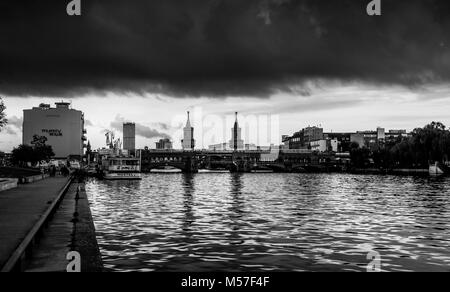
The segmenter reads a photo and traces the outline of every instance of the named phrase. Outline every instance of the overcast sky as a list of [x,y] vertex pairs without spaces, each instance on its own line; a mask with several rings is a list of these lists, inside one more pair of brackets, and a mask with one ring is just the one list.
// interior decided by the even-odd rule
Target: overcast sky
[[[0,2],[0,94],[6,103],[10,125],[0,133],[0,150],[8,151],[21,141],[20,127],[23,109],[38,105],[41,101],[72,100],[73,107],[84,111],[88,122],[88,136],[95,148],[103,146],[103,129],[118,129],[122,121],[135,121],[138,125],[138,147],[151,146],[156,139],[170,135],[176,139],[186,110],[199,110],[205,115],[216,115],[231,123],[230,117],[237,110],[243,115],[278,116],[280,134],[290,134],[308,125],[321,125],[328,131],[352,131],[377,127],[412,129],[436,119],[450,126],[450,86],[450,2],[443,0],[382,0],[382,17],[370,17],[366,15],[367,0],[318,0],[208,0],[185,1],[165,0],[143,1],[83,0],[82,17],[69,17],[66,13],[66,1],[32,1],[18,0]],[[199,146],[206,146],[217,141],[209,135]]]

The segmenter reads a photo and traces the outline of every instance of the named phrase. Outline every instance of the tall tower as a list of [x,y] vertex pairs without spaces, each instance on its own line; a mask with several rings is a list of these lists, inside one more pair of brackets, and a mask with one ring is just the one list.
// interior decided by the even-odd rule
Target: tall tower
[[131,152],[135,150],[135,135],[136,137],[135,130],[135,123],[124,123],[123,126],[123,149]]
[[187,120],[186,126],[184,127],[183,132],[184,133],[183,138],[181,141],[183,150],[194,150],[195,146],[194,133],[194,129],[195,128],[191,127],[190,120],[190,113],[188,110],[187,115],[188,115]]
[[241,129],[239,126],[237,117],[238,113],[237,112],[235,113],[236,117],[234,125],[232,129],[232,137],[229,144],[230,144],[230,148],[234,150],[234,151],[239,150],[244,148],[244,142],[241,138]]

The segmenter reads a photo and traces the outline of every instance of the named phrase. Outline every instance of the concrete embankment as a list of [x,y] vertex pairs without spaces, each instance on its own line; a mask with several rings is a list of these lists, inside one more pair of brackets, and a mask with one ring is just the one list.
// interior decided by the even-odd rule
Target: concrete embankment
[[67,255],[70,251],[77,251],[80,255],[81,272],[101,272],[103,268],[101,257],[97,243],[95,233],[95,229],[88,201],[84,187],[84,183],[73,182],[70,186],[58,209],[49,224],[40,242],[36,247],[31,257],[25,271],[36,272],[65,272],[68,264]]
[[7,179],[0,178],[0,192],[3,191],[5,191],[11,189],[16,188],[18,184],[18,179],[9,178]]
[[73,182],[67,178],[61,177],[55,177],[24,185],[20,185],[16,189],[0,192],[0,270],[5,271],[65,271],[69,261],[66,259],[68,251],[79,251],[81,258],[81,271],[102,271],[101,258],[96,239],[94,226],[88,202],[83,183]]
[[10,167],[0,167],[0,177],[3,178],[9,178],[18,179],[18,182],[22,184],[31,183],[36,182],[49,177],[49,175],[47,174],[41,174],[40,170],[24,168]]
[[368,168],[354,168],[349,171],[349,173],[354,174],[364,174],[383,175],[428,175],[429,173],[428,169],[388,169]]

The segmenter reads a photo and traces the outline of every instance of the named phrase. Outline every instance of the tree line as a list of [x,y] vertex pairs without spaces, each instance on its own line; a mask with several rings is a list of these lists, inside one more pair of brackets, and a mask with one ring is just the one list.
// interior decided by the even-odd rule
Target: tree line
[[432,122],[424,127],[414,129],[409,137],[400,137],[395,141],[388,141],[382,145],[376,150],[371,150],[365,147],[360,148],[358,145],[351,145],[350,149],[352,165],[359,168],[366,167],[370,165],[386,169],[401,168],[428,168],[430,163],[438,162],[445,163],[449,161],[450,153],[450,131],[445,125],[440,122]]

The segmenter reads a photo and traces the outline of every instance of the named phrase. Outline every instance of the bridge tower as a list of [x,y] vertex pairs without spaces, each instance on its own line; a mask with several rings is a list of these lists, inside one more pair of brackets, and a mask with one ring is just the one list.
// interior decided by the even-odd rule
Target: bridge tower
[[191,126],[190,121],[190,113],[188,110],[187,115],[187,121],[186,125],[183,130],[183,138],[181,141],[183,150],[191,151],[194,150],[195,146],[194,133],[194,128]]
[[234,125],[232,129],[232,134],[230,142],[230,148],[234,150],[235,151],[244,149],[244,142],[241,137],[241,128],[239,127],[238,120],[237,115],[238,117],[238,113],[237,112],[235,113],[236,117]]

